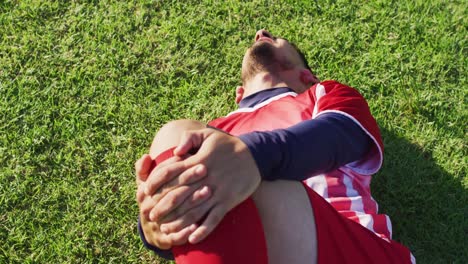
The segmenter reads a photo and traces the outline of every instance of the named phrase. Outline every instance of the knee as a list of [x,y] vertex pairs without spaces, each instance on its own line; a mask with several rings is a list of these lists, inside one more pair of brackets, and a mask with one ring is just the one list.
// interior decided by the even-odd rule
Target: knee
[[183,131],[188,130],[201,129],[206,127],[207,126],[203,123],[195,120],[185,119],[182,119],[178,120],[174,120],[169,122],[162,126],[158,133],[162,131],[163,132],[168,131],[174,133],[178,133],[178,132],[182,133]]
[[179,142],[180,138],[185,131],[190,130],[204,129],[207,126],[203,123],[198,121],[186,119],[181,119],[168,122],[159,129],[154,138],[150,150],[150,155],[153,159],[162,152],[168,149],[176,146]]

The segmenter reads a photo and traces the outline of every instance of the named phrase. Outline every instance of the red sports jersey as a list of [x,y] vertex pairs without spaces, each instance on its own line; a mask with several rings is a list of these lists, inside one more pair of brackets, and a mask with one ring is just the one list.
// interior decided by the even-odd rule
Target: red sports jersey
[[345,115],[359,125],[374,142],[371,151],[362,159],[348,164],[328,173],[316,175],[311,175],[304,182],[325,199],[339,212],[344,216],[362,225],[387,241],[391,239],[392,226],[389,217],[378,213],[378,205],[371,195],[370,190],[371,175],[377,172],[381,168],[383,157],[383,145],[377,123],[370,113],[368,105],[364,98],[355,89],[334,81],[326,81],[315,85],[302,94],[291,92],[280,94],[250,108],[241,108],[224,117],[211,121],[209,125],[219,128],[235,136],[254,131],[267,131],[276,129],[287,128],[302,121],[313,119],[324,113],[331,112]]

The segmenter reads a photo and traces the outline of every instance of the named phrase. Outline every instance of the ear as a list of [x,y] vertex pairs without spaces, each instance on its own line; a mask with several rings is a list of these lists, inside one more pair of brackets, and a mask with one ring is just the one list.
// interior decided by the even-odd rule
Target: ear
[[244,88],[245,87],[239,86],[236,89],[236,99],[235,97],[236,104],[239,104],[243,97],[245,91]]
[[319,80],[316,76],[312,74],[310,70],[306,69],[302,69],[300,73],[300,79],[303,84],[308,85],[312,85],[316,83],[321,82]]

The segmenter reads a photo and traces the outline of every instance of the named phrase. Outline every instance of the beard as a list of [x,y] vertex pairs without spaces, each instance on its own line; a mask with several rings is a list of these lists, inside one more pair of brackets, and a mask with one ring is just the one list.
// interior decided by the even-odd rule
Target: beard
[[247,52],[242,70],[242,76],[241,76],[243,83],[247,82],[257,74],[261,72],[267,72],[274,73],[279,70],[279,64],[276,58],[274,51],[275,47],[269,43],[263,42],[259,42],[250,47]]

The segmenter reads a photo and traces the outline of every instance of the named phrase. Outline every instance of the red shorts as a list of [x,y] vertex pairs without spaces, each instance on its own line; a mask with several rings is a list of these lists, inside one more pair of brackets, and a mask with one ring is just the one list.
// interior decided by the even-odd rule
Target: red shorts
[[363,226],[353,221],[346,218],[340,214],[322,197],[305,184],[303,183],[305,189],[308,194],[313,210],[315,219],[318,245],[318,259],[317,263],[377,263],[381,264],[386,263],[411,263],[411,255],[409,250],[395,241],[387,242]]
[[[305,189],[309,197],[314,212],[318,245],[318,264],[349,263],[411,263],[411,256],[408,249],[396,242],[387,242],[359,224],[340,215],[326,200],[304,184]],[[238,263],[267,264],[268,260],[266,242],[260,217],[254,202],[249,198],[229,212],[211,234],[203,241],[195,245],[189,244],[173,247],[172,251],[175,257],[176,263],[203,264],[231,264]],[[172,149],[164,152],[156,158],[156,164],[172,156]],[[305,264],[314,260],[304,260]]]

